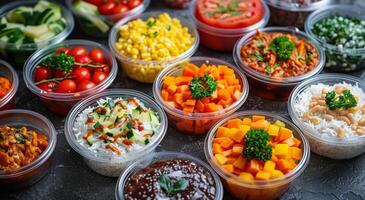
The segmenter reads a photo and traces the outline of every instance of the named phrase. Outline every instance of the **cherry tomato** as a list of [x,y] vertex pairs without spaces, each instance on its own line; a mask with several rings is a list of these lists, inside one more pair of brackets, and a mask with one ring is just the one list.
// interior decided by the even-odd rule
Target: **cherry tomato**
[[87,2],[88,2],[95,5],[99,5],[103,3],[103,0],[87,0]]
[[104,56],[104,52],[100,49],[96,48],[94,49],[93,49],[89,52],[89,56],[91,59],[92,60],[95,62],[100,63],[104,63],[105,58]]
[[79,83],[84,80],[90,80],[91,76],[90,72],[87,68],[83,67],[76,67],[78,68],[74,68],[74,71],[73,69],[72,74],[73,80],[77,82],[78,83]]
[[52,70],[50,68],[42,66],[37,66],[35,70],[35,81],[41,81],[47,79],[49,79],[52,75]]
[[77,91],[82,91],[90,89],[95,87],[96,85],[95,83],[89,80],[85,80],[81,81],[79,84],[78,82]]
[[41,89],[47,92],[51,92],[56,88],[57,84],[56,82],[50,82],[46,83],[42,83],[38,85],[37,86]]
[[116,5],[114,1],[112,0],[107,0],[109,1],[105,1],[107,2],[103,4],[98,7],[98,12],[99,10],[100,14],[104,15],[108,15],[113,14],[112,11],[112,10]]
[[119,2],[123,5],[128,5],[128,0],[119,0]]
[[106,73],[99,71],[95,71],[93,75],[91,80],[96,84],[98,84],[106,79],[107,77]]
[[52,72],[53,77],[56,78],[62,78],[66,76],[67,74],[67,72],[55,69],[53,69]]
[[94,72],[98,71],[103,72],[107,75],[109,75],[110,71],[110,67],[108,65],[104,64],[102,65],[105,67],[101,68],[96,68],[95,67]]
[[84,47],[78,46],[75,47],[70,50],[69,55],[74,56],[72,57],[83,56],[87,56],[87,51]]
[[116,5],[111,11],[112,14],[121,14],[126,12],[130,9],[125,5],[119,4],[120,5]]
[[60,48],[55,51],[55,54],[60,54],[61,52],[65,52],[63,53],[67,54],[71,51],[67,48],[63,47]]
[[72,80],[64,80],[62,81],[58,84],[58,85],[55,90],[55,92],[64,93],[71,93],[75,92],[77,87],[76,83]]
[[142,3],[142,0],[129,0],[128,4],[128,8],[131,9],[132,9],[138,6]]
[[84,55],[80,55],[82,56],[76,56],[75,58],[75,62],[78,63],[86,64],[87,63],[91,63],[92,60],[86,55],[87,56]]

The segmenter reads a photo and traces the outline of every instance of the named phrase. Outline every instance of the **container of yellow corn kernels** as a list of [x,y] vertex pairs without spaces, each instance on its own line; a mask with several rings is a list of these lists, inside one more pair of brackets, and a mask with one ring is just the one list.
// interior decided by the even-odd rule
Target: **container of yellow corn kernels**
[[112,29],[109,36],[109,46],[113,53],[118,59],[127,75],[131,78],[138,81],[146,83],[152,83],[159,72],[166,66],[179,62],[192,56],[198,48],[199,40],[199,36],[195,27],[190,21],[176,18],[164,12],[148,12],[141,15],[126,19],[123,19],[116,23]]

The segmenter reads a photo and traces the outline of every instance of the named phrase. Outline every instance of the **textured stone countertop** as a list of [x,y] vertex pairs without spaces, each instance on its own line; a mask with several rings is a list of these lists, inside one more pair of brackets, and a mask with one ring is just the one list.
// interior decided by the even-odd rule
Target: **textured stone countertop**
[[[52,121],[58,132],[58,140],[56,148],[53,154],[53,162],[49,174],[37,183],[31,187],[22,191],[14,193],[0,193],[0,200],[20,199],[33,200],[58,200],[65,199],[72,200],[76,199],[93,200],[105,200],[114,199],[115,189],[117,178],[108,178],[97,174],[90,170],[83,161],[81,156],[73,150],[67,143],[64,136],[64,118],[54,115],[43,106],[41,101],[29,91],[25,88],[21,70],[18,70],[20,78],[20,85],[17,95],[16,108],[20,108],[32,110],[42,114]],[[350,160],[342,161],[333,160],[318,156],[312,153],[310,159],[309,165],[301,176],[294,181],[287,193],[282,196],[282,200],[293,200],[297,199],[308,200],[360,200],[365,199],[365,155],[360,156]],[[170,127],[158,150],[164,150],[184,152],[205,160],[203,151],[204,137],[187,136],[178,132]],[[287,102],[277,102],[262,100],[261,98],[250,95],[240,110],[261,110],[273,112],[288,117],[287,110]],[[122,88],[135,89],[146,93],[152,95],[151,85],[139,83],[127,78],[123,71],[119,69],[118,76],[110,88]],[[208,56],[218,58],[233,63],[232,55],[224,53],[214,52],[202,46],[200,46],[197,52],[194,56]],[[76,27],[69,39],[85,39],[97,41],[106,44],[107,40],[102,40],[89,37],[80,32],[76,24]],[[164,10],[163,5],[157,0],[153,0],[148,10]],[[181,11],[167,10],[182,17],[188,17],[188,13],[185,9]],[[8,2],[13,0],[0,0],[0,6]],[[224,199],[233,199],[226,191]],[[352,74],[359,76],[363,73],[358,71]],[[364,4],[365,0],[359,0],[356,2]],[[356,1],[346,0],[347,3],[353,3]]]

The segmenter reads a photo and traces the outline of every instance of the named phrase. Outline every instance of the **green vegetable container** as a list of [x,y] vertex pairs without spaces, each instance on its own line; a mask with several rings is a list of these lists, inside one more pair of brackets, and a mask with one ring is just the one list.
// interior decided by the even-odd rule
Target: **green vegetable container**
[[[24,63],[32,53],[41,48],[59,43],[65,40],[71,33],[74,27],[74,20],[70,11],[59,4],[53,2],[49,6],[47,1],[41,1],[32,0],[28,1],[18,1],[12,2],[0,8],[0,16],[1,20],[0,33],[0,37],[5,40],[0,40],[0,57],[10,63],[15,67],[22,67]],[[66,23],[64,29],[60,33],[56,23],[54,26],[47,25],[47,20],[55,16],[59,17],[60,14]],[[20,35],[15,33],[23,30],[23,32],[28,32],[28,38],[35,37],[41,34],[44,38],[38,38],[32,41],[25,39]],[[20,22],[25,20],[27,22],[35,25],[31,27],[26,27],[17,23],[8,23],[9,20],[14,21],[18,21]],[[48,9],[48,13],[45,12],[40,15],[30,14],[31,12],[45,10],[43,9]],[[12,9],[17,9],[10,15],[6,16]],[[34,7],[31,10],[26,7]],[[27,15],[26,19],[23,18]],[[43,16],[44,14],[48,16]]]
[[[314,33],[314,26],[323,20],[337,16],[348,17],[353,18],[357,20],[364,20],[361,23],[365,30],[365,15],[364,8],[360,6],[350,5],[334,5],[332,6],[327,6],[323,8],[312,13],[307,19],[305,25],[305,30],[308,34],[319,42],[321,46],[325,51],[327,60],[325,67],[333,71],[342,72],[347,72],[362,69],[365,67],[365,36],[362,32],[362,40],[360,36],[358,41],[347,41],[352,44],[353,48],[345,47],[347,45],[338,45],[332,44],[320,37]],[[360,30],[351,30],[347,29],[342,33],[335,30],[335,27],[344,21],[340,20],[342,21],[337,24],[332,24],[333,31],[329,31],[331,35],[328,36],[331,38],[336,37],[341,34],[344,35],[348,35],[348,33]],[[345,43],[348,38],[343,38],[339,43]],[[363,46],[360,48],[354,46]]]

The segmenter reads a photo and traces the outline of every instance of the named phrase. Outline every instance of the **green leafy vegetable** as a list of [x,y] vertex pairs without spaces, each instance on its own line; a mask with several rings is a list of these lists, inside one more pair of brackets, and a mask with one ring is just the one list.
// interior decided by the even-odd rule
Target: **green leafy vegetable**
[[246,137],[245,135],[246,146],[243,152],[244,157],[248,159],[249,160],[256,159],[266,161],[271,159],[272,155],[272,147],[268,143],[269,140],[270,142],[270,138],[269,133],[262,129],[251,129],[251,130],[247,132]]
[[200,99],[206,97],[210,97],[217,87],[217,84],[213,78],[207,74],[206,74],[202,77],[194,77],[190,83],[189,85],[193,98],[198,99]]
[[354,107],[357,105],[357,102],[354,96],[352,95],[350,90],[344,90],[342,95],[341,95],[336,98],[336,94],[335,91],[328,92],[325,97],[325,99],[326,103],[330,110],[338,109],[342,108],[346,109]]
[[41,61],[40,65],[47,67],[50,67],[59,70],[67,72],[69,72],[72,70],[74,63],[75,65],[75,60],[73,56],[68,55],[63,52],[59,53],[61,54],[56,54],[52,55]]
[[280,60],[285,60],[289,58],[292,54],[294,50],[295,46],[294,42],[293,42],[286,36],[277,36],[279,37],[275,37],[269,46],[271,50],[275,52]]
[[180,179],[175,182],[172,181],[169,177],[165,175],[161,175],[159,178],[158,183],[162,190],[168,194],[176,194],[182,192],[188,187],[189,183],[189,181],[185,179]]

